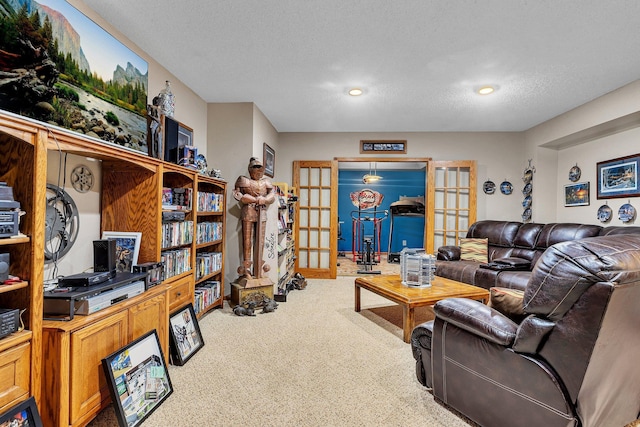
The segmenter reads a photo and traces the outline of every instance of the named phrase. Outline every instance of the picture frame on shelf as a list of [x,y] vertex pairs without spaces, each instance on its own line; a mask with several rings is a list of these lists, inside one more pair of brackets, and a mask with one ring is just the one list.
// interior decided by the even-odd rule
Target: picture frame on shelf
[[263,150],[264,170],[264,174],[269,177],[273,178],[275,169],[275,150],[266,143],[263,143]]
[[565,200],[564,207],[580,206],[586,206],[590,204],[590,182],[581,182],[583,183],[570,184],[564,186]]
[[141,232],[104,231],[102,234],[102,239],[116,239],[116,271],[117,273],[133,271],[133,266],[138,264],[138,260],[141,242]]
[[204,342],[193,306],[189,303],[171,314],[169,318],[170,330],[170,351],[171,363],[178,366],[182,366],[198,351],[204,346]]
[[103,370],[107,381],[117,420],[120,427],[134,427],[140,424],[172,394],[173,389],[158,336],[157,331],[154,329],[108,356],[102,359]]
[[30,396],[30,398],[14,406],[2,414],[0,414],[0,426],[6,426],[10,427],[15,426],[44,427],[34,398]]
[[178,146],[193,146],[193,129],[187,126],[182,123],[178,123]]
[[609,160],[598,162],[596,166],[597,186],[597,198],[602,199],[628,197],[635,197],[640,195],[640,188],[638,184],[638,171],[640,160],[640,154],[636,154],[628,156],[622,157]]

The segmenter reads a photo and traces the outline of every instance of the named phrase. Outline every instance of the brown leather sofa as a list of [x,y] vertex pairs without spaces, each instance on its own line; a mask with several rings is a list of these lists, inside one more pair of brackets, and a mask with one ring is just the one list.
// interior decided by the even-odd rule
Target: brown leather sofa
[[416,374],[422,384],[431,388],[435,399],[456,410],[482,426],[609,427],[622,426],[640,417],[640,370],[637,363],[640,353],[640,234],[624,234],[567,241],[551,246],[539,256],[524,291],[523,307],[527,317],[517,323],[493,308],[476,301],[460,298],[444,299],[434,306],[435,320],[417,326],[412,333],[412,348],[416,363]]
[[615,226],[603,227],[596,225],[569,223],[552,223],[546,224],[488,220],[473,223],[466,234],[467,238],[488,238],[488,262],[504,262],[515,267],[513,270],[494,270],[481,267],[481,262],[460,260],[460,246],[445,246],[438,248],[436,275],[488,289],[492,287],[501,287],[517,289],[524,289],[531,275],[531,271],[537,260],[548,247],[560,242],[598,236],[640,233],[640,227],[628,226]]

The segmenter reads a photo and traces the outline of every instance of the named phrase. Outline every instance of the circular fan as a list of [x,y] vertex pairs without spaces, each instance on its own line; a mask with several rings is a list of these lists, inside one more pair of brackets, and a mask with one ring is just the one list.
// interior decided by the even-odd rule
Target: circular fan
[[49,263],[56,261],[67,253],[75,242],[77,237],[79,226],[79,219],[78,210],[72,198],[63,189],[51,184],[47,184],[45,226],[45,262]]

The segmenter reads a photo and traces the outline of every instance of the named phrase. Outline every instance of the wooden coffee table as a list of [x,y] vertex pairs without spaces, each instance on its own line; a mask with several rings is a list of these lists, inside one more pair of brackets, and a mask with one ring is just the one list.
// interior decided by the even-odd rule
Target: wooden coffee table
[[430,306],[443,299],[455,297],[463,297],[483,301],[487,301],[489,297],[489,290],[436,276],[431,287],[410,287],[402,284],[399,275],[384,275],[380,276],[368,276],[358,277],[355,281],[355,312],[361,312],[361,287],[403,306],[403,338],[405,342],[409,343],[411,333],[415,325],[414,309],[417,307]]

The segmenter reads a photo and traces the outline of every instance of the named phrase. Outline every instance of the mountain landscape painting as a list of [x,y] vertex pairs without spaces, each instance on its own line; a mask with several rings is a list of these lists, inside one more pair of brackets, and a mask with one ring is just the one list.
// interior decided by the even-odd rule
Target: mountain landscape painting
[[84,134],[114,144],[147,153],[147,124],[146,117],[148,82],[148,63],[64,0],[0,0],[0,109]]

